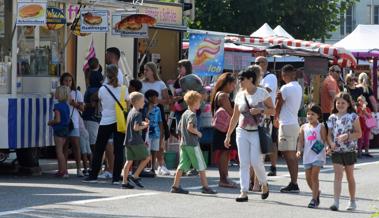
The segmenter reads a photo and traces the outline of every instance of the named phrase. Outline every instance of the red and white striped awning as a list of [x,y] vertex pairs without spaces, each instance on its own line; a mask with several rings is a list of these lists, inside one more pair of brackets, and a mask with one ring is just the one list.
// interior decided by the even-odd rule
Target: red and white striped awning
[[231,37],[226,37],[226,39],[236,43],[239,43],[243,45],[260,46],[265,46],[269,47],[278,45],[293,48],[302,48],[307,49],[318,50],[319,55],[322,56],[333,59],[334,63],[339,65],[343,67],[354,67],[358,64],[356,60],[352,53],[342,48],[335,47],[331,45],[318,42],[300,40],[296,39],[290,39],[282,37],[267,37],[263,38],[247,37],[243,37],[229,36]]

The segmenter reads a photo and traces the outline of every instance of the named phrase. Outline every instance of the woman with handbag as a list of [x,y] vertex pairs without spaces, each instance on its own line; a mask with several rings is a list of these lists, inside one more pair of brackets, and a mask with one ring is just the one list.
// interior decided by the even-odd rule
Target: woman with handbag
[[225,147],[229,148],[231,145],[231,135],[238,123],[236,134],[238,152],[240,164],[240,178],[241,192],[240,196],[236,198],[236,202],[245,202],[249,200],[247,194],[249,189],[250,173],[250,166],[253,166],[254,170],[259,181],[262,186],[262,191],[261,198],[266,199],[269,194],[269,189],[264,164],[262,158],[260,141],[258,130],[259,127],[263,121],[264,115],[274,115],[275,112],[271,98],[268,92],[264,89],[259,87],[261,67],[253,65],[239,73],[238,78],[242,89],[236,94],[234,109],[224,143]]
[[[377,103],[376,98],[370,86],[369,76],[365,73],[361,73],[358,78],[358,83],[357,87],[359,87],[363,88],[363,95],[367,103],[367,109],[374,113],[378,112],[378,107]],[[360,149],[362,150],[364,146],[365,152],[363,155],[368,157],[372,157],[372,156],[369,152],[369,138],[371,133],[369,128],[367,128],[362,134],[365,139],[365,145]]]
[[[124,162],[124,148],[123,144],[125,139],[125,130],[122,132],[117,129],[119,125],[116,116],[116,108],[127,104],[123,104],[122,101],[126,101],[129,96],[126,87],[119,85],[117,76],[118,74],[118,67],[113,64],[106,66],[106,72],[107,82],[99,89],[98,94],[102,107],[102,115],[97,135],[95,148],[93,153],[92,170],[87,178],[82,182],[88,182],[90,183],[97,182],[98,175],[101,168],[103,155],[109,138],[113,135],[114,157],[114,162],[112,184],[121,184],[121,173]],[[125,126],[125,117],[123,123]],[[125,111],[125,108],[120,109]]]
[[235,188],[238,186],[233,182],[228,179],[228,166],[229,162],[230,150],[236,149],[235,133],[234,131],[231,137],[231,141],[232,147],[228,148],[224,147],[224,141],[226,137],[226,133],[229,125],[230,119],[233,113],[233,103],[230,99],[230,94],[235,90],[236,86],[236,80],[234,76],[230,73],[224,73],[218,78],[211,95],[211,106],[213,118],[212,123],[213,128],[214,126],[213,135],[213,141],[212,145],[216,155],[216,162],[218,167],[220,178],[219,187],[231,188]]
[[160,138],[160,147],[157,153],[158,167],[158,175],[170,175],[170,171],[166,167],[164,161],[163,155],[164,149],[164,142],[169,136],[169,129],[167,123],[163,104],[164,105],[169,105],[169,100],[168,89],[166,85],[160,78],[158,74],[158,69],[156,64],[152,62],[149,62],[144,65],[144,78],[142,82],[142,86],[141,93],[145,94],[149,90],[154,90],[158,92],[158,106],[160,110],[164,130]]
[[[84,109],[83,96],[80,91],[76,87],[76,85],[73,76],[69,73],[65,72],[60,78],[60,84],[70,88],[70,103],[69,101],[70,112],[71,128],[69,124],[68,140],[66,140],[66,144],[65,148],[68,148],[69,142],[72,146],[72,150],[76,162],[77,172],[77,177],[82,177],[84,176],[81,170],[80,164],[81,164],[80,140],[79,120],[81,119],[80,114]],[[68,151],[69,150],[65,149],[64,154],[65,152],[66,160],[68,159]]]

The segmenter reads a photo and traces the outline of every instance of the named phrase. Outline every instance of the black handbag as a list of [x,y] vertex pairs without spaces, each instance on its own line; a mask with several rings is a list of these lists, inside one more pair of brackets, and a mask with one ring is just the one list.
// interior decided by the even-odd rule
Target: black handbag
[[[269,119],[265,119],[263,125],[264,126],[260,126],[257,120],[256,121],[258,125],[258,131],[260,143],[261,153],[264,154],[269,154],[273,152],[273,147],[271,135],[268,133],[270,133],[270,129],[269,127],[270,121]],[[245,94],[245,101],[247,105],[247,106],[250,110],[251,108]],[[253,118],[256,119],[256,117]]]

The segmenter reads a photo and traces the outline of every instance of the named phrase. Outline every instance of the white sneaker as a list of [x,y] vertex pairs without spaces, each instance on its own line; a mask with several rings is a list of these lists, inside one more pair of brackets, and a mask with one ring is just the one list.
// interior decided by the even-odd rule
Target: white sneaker
[[162,168],[163,167],[158,166],[158,168],[156,174],[159,175],[163,175]]
[[111,179],[112,177],[112,173],[108,172],[109,171],[105,171],[97,177],[100,179]]
[[170,171],[164,166],[162,166],[161,169],[163,175],[167,176],[171,175]]
[[348,206],[347,206],[346,210],[351,211],[352,211],[356,210],[357,206],[355,201],[350,201]]

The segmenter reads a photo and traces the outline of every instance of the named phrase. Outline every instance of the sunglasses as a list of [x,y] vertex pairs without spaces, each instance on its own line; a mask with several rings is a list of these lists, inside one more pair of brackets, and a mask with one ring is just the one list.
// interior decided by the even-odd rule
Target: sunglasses
[[258,65],[263,62],[255,62],[256,65]]

